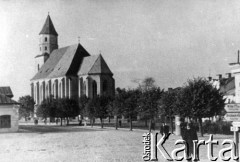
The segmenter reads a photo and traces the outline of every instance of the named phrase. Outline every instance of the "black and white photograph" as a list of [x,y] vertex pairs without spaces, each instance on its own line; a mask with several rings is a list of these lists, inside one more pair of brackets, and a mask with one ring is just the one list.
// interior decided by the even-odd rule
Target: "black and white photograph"
[[239,138],[240,120],[240,1],[236,0],[58,0],[0,0],[0,162],[133,162],[156,161],[163,162],[172,161],[195,162],[222,162],[226,161],[239,162],[240,150]]

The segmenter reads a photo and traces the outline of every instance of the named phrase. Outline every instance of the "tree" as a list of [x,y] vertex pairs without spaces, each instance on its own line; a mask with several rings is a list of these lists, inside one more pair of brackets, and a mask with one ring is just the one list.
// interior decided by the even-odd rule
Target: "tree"
[[151,132],[153,118],[157,117],[158,111],[158,101],[159,101],[161,97],[163,92],[160,88],[152,87],[152,88],[145,91],[141,92],[141,95],[139,99],[139,110],[141,117],[147,120],[149,120],[149,132]]
[[152,77],[146,77],[142,80],[143,79],[133,79],[132,81],[133,83],[137,83],[138,84],[138,88],[136,89],[139,89],[141,91],[146,91],[152,89],[150,88],[154,88],[156,87],[155,84],[155,79]]
[[42,117],[43,119],[47,119],[45,118],[50,117],[50,111],[51,103],[49,99],[44,99],[46,100],[43,100],[37,109],[36,113],[38,117]]
[[85,95],[84,95],[80,97],[79,100],[79,112],[81,115],[81,117],[85,115],[83,114],[86,114],[85,110],[87,110],[85,108],[89,100],[89,98]]
[[79,113],[79,108],[78,104],[74,99],[62,98],[63,99],[58,99],[57,103],[56,116],[61,118],[61,126],[62,124],[62,118],[67,118],[67,125],[69,125],[69,117],[74,117],[78,115]]
[[152,77],[147,77],[142,81],[141,88],[144,92],[145,91],[151,90],[151,89],[156,87],[154,83],[155,83],[155,79]]
[[110,104],[111,98],[108,96],[103,95],[95,97],[94,102],[95,102],[94,105],[95,105],[94,108],[95,108],[94,112],[94,116],[100,118],[101,124],[101,128],[103,128],[103,118],[106,118],[108,115],[108,111],[107,113],[109,102]]
[[96,99],[94,98],[90,98],[92,99],[89,99],[85,107],[84,108],[84,115],[90,118],[90,122],[92,127],[93,127],[93,121],[95,114]]
[[135,90],[127,90],[125,94],[123,94],[123,114],[129,118],[130,130],[131,132],[132,130],[132,121],[135,115],[136,116],[138,111],[137,107],[138,109],[138,101],[140,97],[141,91],[137,89]]
[[176,104],[177,96],[177,92],[175,91],[170,91],[163,93],[163,94],[160,101],[159,102],[159,114],[163,116],[169,117],[170,119],[171,132],[173,133],[173,119],[175,114],[176,116],[176,112],[177,104],[176,106],[177,102]]
[[21,105],[19,111],[19,116],[20,118],[24,117],[25,119],[25,120],[34,113],[34,100],[31,96],[27,95],[25,96],[23,96],[19,98],[18,102],[22,104]]
[[223,94],[220,93],[219,90],[214,87],[213,87],[211,83],[205,79],[201,78],[195,78],[193,79],[188,81],[181,91],[181,92],[178,96],[177,102],[178,104],[178,110],[179,114],[183,117],[187,117],[191,118],[198,119],[201,136],[203,136],[202,123],[202,118],[207,117],[211,117],[220,114],[223,109],[224,109],[224,105],[225,99],[223,99]]
[[108,111],[110,115],[111,114],[116,117],[115,125],[115,129],[118,129],[118,118],[121,114],[122,116],[122,111],[124,100],[124,93],[126,93],[125,89],[122,89],[118,88],[117,87],[116,92],[114,99],[109,102],[109,106],[108,109],[109,107]]

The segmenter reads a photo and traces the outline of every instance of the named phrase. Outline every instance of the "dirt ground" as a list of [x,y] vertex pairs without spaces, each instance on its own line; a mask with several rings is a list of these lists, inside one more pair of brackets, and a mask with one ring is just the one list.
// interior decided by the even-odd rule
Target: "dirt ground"
[[[127,129],[122,129],[116,130],[113,128],[106,128],[102,129],[98,127],[70,126],[62,126],[64,127],[50,125],[44,126],[40,126],[21,125],[19,133],[4,133],[0,134],[0,161],[3,162],[7,161],[16,162],[22,161],[26,162],[30,161],[39,162],[80,162],[142,162],[143,144],[143,137],[142,136],[145,130],[136,130],[130,131]],[[233,139],[233,136],[219,135],[213,135],[213,138],[220,141],[219,146],[214,146],[214,155],[217,157],[219,150],[223,148],[221,142],[225,139]],[[178,147],[173,145],[177,139],[181,139],[180,136],[171,135],[164,146],[170,153],[174,149]],[[200,146],[200,161],[209,161],[207,158],[207,146]],[[159,161],[165,161],[159,152],[158,154]],[[210,137],[206,134],[203,139],[207,140]]]

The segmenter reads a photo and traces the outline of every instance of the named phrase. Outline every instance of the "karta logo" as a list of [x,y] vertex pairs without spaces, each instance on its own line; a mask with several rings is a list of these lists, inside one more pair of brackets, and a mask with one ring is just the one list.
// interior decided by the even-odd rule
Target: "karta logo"
[[[142,157],[144,161],[158,161],[157,151],[158,152],[159,151],[162,157],[168,161],[172,161],[177,160],[175,161],[190,160],[199,161],[199,149],[200,145],[207,145],[207,155],[209,160],[211,161],[215,161],[219,158],[224,161],[228,161],[232,159],[234,160],[238,160],[240,158],[237,154],[237,149],[236,145],[232,140],[228,139],[223,140],[221,144],[222,146],[227,145],[229,145],[229,147],[222,148],[219,152],[218,157],[214,156],[213,153],[213,144],[217,145],[220,143],[216,140],[213,140],[213,135],[210,135],[208,141],[200,140],[193,140],[191,144],[190,144],[185,141],[181,139],[177,140],[175,143],[176,147],[178,145],[182,145],[182,147],[177,148],[172,151],[170,155],[168,151],[164,146],[164,145],[171,134],[172,133],[165,134],[161,137],[159,141],[157,142],[158,133],[145,133],[143,135],[144,139],[143,141],[144,145],[144,149],[143,156]],[[225,156],[227,152],[231,152],[231,156]],[[183,156],[179,156],[177,155],[182,152],[183,152]],[[189,147],[191,145],[194,147]],[[194,149],[192,150],[189,149]]]

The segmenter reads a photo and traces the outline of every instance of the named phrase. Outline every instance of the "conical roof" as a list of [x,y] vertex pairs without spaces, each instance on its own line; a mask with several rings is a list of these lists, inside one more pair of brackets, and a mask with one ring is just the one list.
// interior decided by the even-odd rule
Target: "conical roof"
[[58,34],[55,29],[51,19],[49,15],[48,15],[44,25],[40,33],[38,34],[51,34],[57,36],[58,36]]

